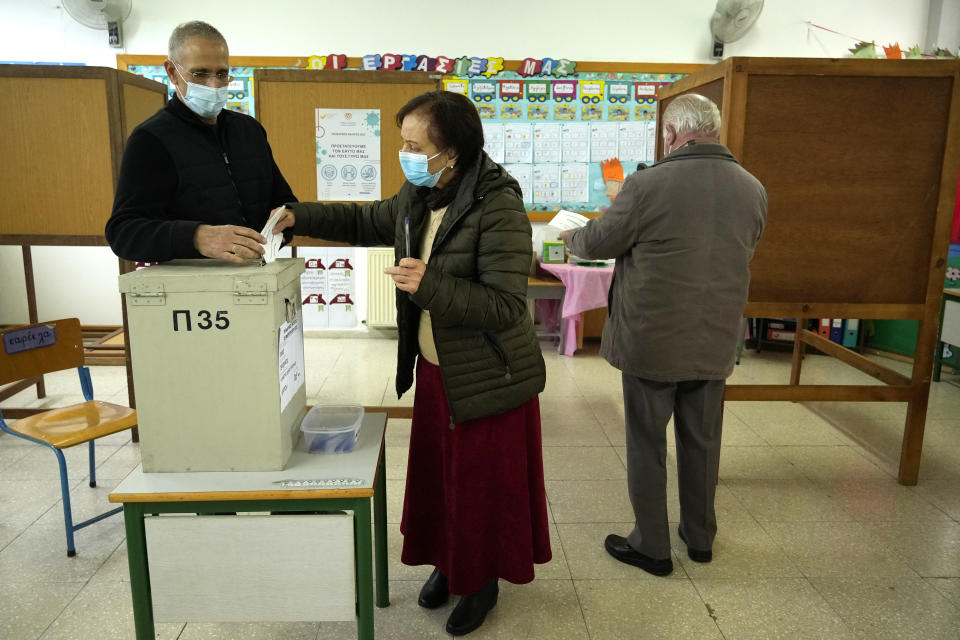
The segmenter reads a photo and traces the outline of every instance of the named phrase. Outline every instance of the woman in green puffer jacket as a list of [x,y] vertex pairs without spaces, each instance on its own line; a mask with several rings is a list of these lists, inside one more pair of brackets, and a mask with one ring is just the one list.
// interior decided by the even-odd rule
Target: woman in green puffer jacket
[[545,365],[526,305],[527,276],[531,253],[531,230],[518,183],[483,151],[483,131],[477,111],[465,96],[437,90],[414,98],[397,113],[403,145],[398,158],[408,180],[393,198],[368,204],[294,203],[276,212],[275,234],[293,225],[295,233],[363,246],[393,245],[397,265],[386,270],[396,283],[399,339],[396,382],[398,397],[411,387],[416,373],[416,387],[401,531],[404,535],[402,562],[412,565],[432,565],[435,569],[420,592],[419,604],[429,609],[443,605],[451,593],[463,596],[447,620],[446,631],[459,636],[478,628],[498,599],[498,578],[521,584],[534,579],[534,564],[551,560],[543,478],[538,396],[545,384]]

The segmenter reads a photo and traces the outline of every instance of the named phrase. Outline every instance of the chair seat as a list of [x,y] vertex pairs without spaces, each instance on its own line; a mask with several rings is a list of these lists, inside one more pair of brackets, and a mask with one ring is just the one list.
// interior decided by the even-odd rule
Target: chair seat
[[124,406],[94,400],[51,410],[15,421],[10,427],[13,431],[44,442],[59,449],[63,449],[136,426],[137,418],[135,410]]

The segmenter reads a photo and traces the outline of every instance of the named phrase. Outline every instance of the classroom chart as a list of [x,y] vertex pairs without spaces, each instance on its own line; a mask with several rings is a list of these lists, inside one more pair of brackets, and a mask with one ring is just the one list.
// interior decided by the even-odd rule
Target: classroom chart
[[582,72],[565,78],[523,77],[516,72],[502,71],[491,78],[444,76],[444,89],[465,95],[476,105],[483,124],[486,151],[494,161],[502,164],[521,185],[524,203],[532,210],[602,211],[610,204],[600,162],[618,159],[625,177],[636,171],[638,163],[650,164],[655,161],[657,93],[660,87],[681,78],[681,74]]

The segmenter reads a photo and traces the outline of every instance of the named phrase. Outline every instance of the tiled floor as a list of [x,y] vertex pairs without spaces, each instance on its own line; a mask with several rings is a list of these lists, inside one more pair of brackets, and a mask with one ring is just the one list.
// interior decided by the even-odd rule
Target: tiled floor
[[[919,486],[903,487],[895,481],[905,404],[727,403],[718,496],[719,530],[711,565],[690,563],[679,540],[674,540],[675,572],[668,578],[656,578],[607,557],[601,542],[608,532],[628,533],[632,516],[625,484],[623,416],[619,374],[597,356],[595,344],[570,359],[544,344],[549,378],[542,402],[544,456],[554,558],[528,586],[502,583],[500,602],[472,638],[534,639],[737,638],[960,638],[960,389],[949,377],[933,385]],[[134,637],[122,522],[117,517],[77,533],[78,557],[65,557],[56,466],[50,453],[8,436],[0,436],[0,638],[94,640]],[[365,404],[410,404],[412,393],[398,402],[392,390],[395,343],[389,339],[307,339],[308,395],[315,402],[349,401]],[[435,612],[418,609],[415,598],[428,569],[400,565],[399,515],[404,485],[409,421],[390,421],[387,438],[388,514],[391,606],[375,613],[378,639],[444,638],[443,624],[452,604]],[[355,637],[356,624],[345,623],[159,624],[156,636],[166,639],[317,639]],[[106,495],[138,461],[138,448],[126,436],[110,437],[98,450],[98,490],[86,488],[83,450],[69,451],[76,513],[82,518],[106,507]],[[731,382],[787,382],[790,354],[747,352]],[[803,383],[872,383],[869,378],[821,355],[805,360]],[[48,377],[49,398],[39,403],[29,390],[6,402],[4,407],[72,402],[77,388],[74,373]],[[99,398],[123,402],[126,396],[123,372],[117,368],[92,369]],[[670,519],[678,515],[675,481],[670,477]],[[884,362],[908,374],[906,364]]]

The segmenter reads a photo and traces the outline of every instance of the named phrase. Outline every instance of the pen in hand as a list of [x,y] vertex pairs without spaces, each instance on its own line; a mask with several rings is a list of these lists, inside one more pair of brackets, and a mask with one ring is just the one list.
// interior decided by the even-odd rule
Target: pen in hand
[[412,257],[411,252],[411,245],[409,223],[409,217],[405,217],[404,220],[405,246],[405,257]]

